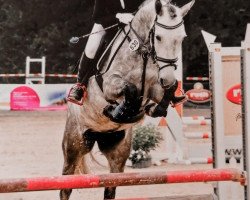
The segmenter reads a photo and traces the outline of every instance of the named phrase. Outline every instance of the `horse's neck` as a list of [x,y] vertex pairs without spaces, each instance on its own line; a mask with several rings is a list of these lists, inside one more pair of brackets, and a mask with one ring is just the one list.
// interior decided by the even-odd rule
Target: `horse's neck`
[[[130,29],[129,37],[132,39],[138,39],[136,34],[137,34],[138,34],[143,43],[146,43],[148,39],[148,35],[150,30],[152,26],[156,15],[154,9],[152,12],[152,2],[140,9],[135,16],[132,22],[132,26],[136,33],[135,35],[135,33],[131,30]],[[119,50],[111,66],[111,70],[119,70],[119,67],[116,65],[126,65],[126,69],[128,69],[124,71],[129,71],[134,67],[135,63],[140,67],[143,61],[140,54],[136,52],[133,52],[129,50],[128,40],[127,39]],[[125,35],[122,31],[120,35],[117,39],[113,45],[108,61],[107,59],[106,65],[110,64],[112,58],[118,47],[124,38],[126,36]],[[130,28],[128,24],[125,28],[125,32],[127,33]]]

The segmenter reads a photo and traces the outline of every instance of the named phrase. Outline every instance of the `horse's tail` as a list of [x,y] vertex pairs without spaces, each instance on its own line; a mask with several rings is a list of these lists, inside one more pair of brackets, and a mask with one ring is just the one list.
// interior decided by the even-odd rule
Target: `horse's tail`
[[96,164],[104,168],[108,168],[108,166],[104,164],[103,164],[97,160],[95,156],[94,157],[92,150],[89,154],[91,158],[92,161]]
[[79,170],[78,168],[79,172],[77,173],[84,174],[95,174],[95,171],[92,169],[96,169],[97,165],[102,168],[103,168],[107,169],[108,167],[108,166],[104,164],[97,160],[95,156],[92,151],[89,153],[84,155],[81,163],[79,163]]

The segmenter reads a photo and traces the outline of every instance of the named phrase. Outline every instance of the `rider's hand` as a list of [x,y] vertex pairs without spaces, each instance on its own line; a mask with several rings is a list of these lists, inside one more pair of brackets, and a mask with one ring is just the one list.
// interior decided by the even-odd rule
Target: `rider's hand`
[[131,22],[134,16],[135,15],[133,15],[130,13],[118,13],[117,12],[116,17],[121,23],[128,24]]

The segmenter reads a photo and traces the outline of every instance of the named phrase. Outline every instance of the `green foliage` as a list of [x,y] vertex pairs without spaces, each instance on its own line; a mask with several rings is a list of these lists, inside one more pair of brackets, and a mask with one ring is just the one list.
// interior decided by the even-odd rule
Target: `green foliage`
[[151,125],[147,125],[145,126],[138,126],[133,130],[133,134],[132,151],[130,156],[129,159],[134,163],[147,158],[151,156],[149,154],[151,150],[155,150],[156,146],[157,148],[161,140],[163,140],[163,138],[161,134],[157,128],[155,126]]

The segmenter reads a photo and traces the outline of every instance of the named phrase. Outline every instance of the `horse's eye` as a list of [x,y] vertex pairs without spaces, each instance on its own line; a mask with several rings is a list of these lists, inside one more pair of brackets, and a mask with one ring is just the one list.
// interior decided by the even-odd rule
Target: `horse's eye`
[[158,35],[156,35],[156,39],[159,41],[161,41],[161,37]]

